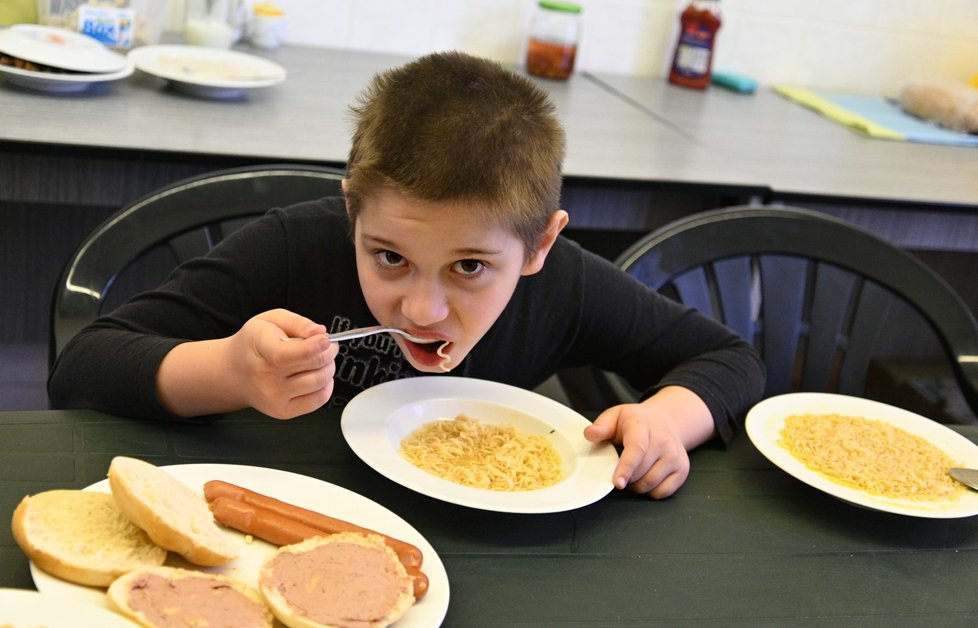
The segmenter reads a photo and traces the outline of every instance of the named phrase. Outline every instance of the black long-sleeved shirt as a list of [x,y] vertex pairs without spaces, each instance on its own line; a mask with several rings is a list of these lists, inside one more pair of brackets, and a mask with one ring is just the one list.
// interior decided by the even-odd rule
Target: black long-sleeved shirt
[[[282,307],[326,325],[331,332],[378,323],[369,312],[359,285],[343,199],[329,198],[274,210],[232,234],[206,256],[184,263],[159,289],[137,297],[84,329],[66,345],[50,375],[48,388],[53,407],[91,408],[126,416],[171,418],[156,396],[156,374],[165,353],[181,342],[230,336],[255,314]],[[561,368],[590,364],[622,375],[635,388],[649,393],[666,385],[681,385],[698,394],[709,407],[721,438],[730,439],[737,419],[763,394],[764,368],[751,345],[714,320],[651,291],[610,263],[564,238],[558,238],[541,272],[520,279],[512,299],[493,326],[452,375],[485,379],[532,389]],[[363,389],[393,379],[420,375],[405,360],[395,342],[384,334],[341,343],[331,404],[343,405]]]

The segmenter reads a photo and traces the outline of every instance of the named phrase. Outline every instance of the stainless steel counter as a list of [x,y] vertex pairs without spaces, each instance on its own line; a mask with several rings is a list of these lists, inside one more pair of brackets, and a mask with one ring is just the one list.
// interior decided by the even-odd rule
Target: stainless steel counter
[[[288,70],[288,79],[279,85],[250,91],[243,99],[224,101],[200,99],[169,88],[163,80],[137,71],[131,78],[78,95],[51,95],[3,84],[0,142],[26,142],[91,149],[107,149],[245,158],[251,160],[345,163],[351,130],[346,110],[376,72],[407,62],[407,58],[377,54],[305,47],[286,47],[260,53]],[[552,94],[568,133],[567,175],[644,181],[661,180],[731,184],[756,183],[721,157],[653,118],[583,75],[565,82],[537,81]],[[706,165],[708,170],[689,170],[689,163]]]
[[[765,88],[747,96],[715,87],[703,92],[676,87],[660,79],[613,75],[589,75],[589,78],[686,136],[689,141],[710,149],[749,173],[748,178],[770,188],[774,194],[797,194],[883,201],[955,205],[972,208],[978,205],[978,152],[975,148],[892,141],[865,137]],[[715,175],[708,163],[689,164],[709,179]]]

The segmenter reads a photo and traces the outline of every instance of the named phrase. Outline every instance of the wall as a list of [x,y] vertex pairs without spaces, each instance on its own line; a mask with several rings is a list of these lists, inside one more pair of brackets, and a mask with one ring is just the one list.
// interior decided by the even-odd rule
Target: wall
[[[750,74],[765,84],[786,83],[861,93],[893,95],[905,81],[938,76],[963,81],[978,73],[978,0],[722,0],[723,20],[715,61],[716,68]],[[520,63],[526,29],[535,6],[534,0],[274,0],[287,13],[287,41],[297,44],[418,55],[435,50],[458,49],[514,64]],[[585,71],[661,76],[668,66],[684,0],[581,0],[583,31],[578,68]]]

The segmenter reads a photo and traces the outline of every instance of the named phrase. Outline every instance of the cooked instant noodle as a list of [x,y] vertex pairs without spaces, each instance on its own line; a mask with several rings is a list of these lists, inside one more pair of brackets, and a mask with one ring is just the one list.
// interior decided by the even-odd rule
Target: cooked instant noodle
[[452,359],[450,355],[443,353],[443,351],[449,343],[448,341],[444,341],[436,350],[436,354],[443,359],[439,366],[443,372],[448,372],[452,369],[449,365]]
[[805,414],[788,416],[778,443],[811,469],[840,484],[860,489],[877,496],[923,501],[940,501],[957,499],[965,492],[965,488],[948,476],[947,469],[958,465],[940,449],[923,438],[882,421],[838,414]]
[[562,478],[562,462],[559,454],[546,437],[522,434],[512,425],[487,424],[461,414],[452,419],[439,419],[425,424],[408,435],[401,443],[401,454],[410,462],[426,472],[463,485],[499,491],[523,491],[539,489],[555,484]]

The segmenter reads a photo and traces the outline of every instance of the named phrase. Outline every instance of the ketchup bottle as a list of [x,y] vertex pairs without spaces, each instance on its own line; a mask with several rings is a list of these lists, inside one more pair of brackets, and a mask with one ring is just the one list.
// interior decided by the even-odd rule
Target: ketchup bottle
[[672,83],[686,87],[697,89],[706,89],[711,82],[713,50],[717,32],[721,25],[719,0],[693,0],[680,16],[681,28],[675,49],[671,68],[668,79]]

